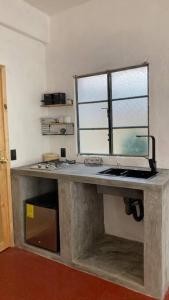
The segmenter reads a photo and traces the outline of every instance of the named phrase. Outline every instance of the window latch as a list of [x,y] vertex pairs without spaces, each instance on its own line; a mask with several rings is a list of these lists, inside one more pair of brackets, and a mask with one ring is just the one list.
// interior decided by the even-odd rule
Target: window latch
[[100,108],[103,110],[107,110],[107,117],[109,117],[109,109],[107,108]]

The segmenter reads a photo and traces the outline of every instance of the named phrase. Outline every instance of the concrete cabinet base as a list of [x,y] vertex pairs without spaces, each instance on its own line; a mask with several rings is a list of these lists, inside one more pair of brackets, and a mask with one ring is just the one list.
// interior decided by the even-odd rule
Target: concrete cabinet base
[[[25,176],[14,173],[12,183],[14,219],[15,245],[29,250],[52,259],[54,259],[109,280],[113,282],[146,294],[162,300],[169,284],[169,211],[169,186],[165,185],[162,189],[134,188],[119,187],[112,190],[109,186],[106,192],[106,185],[95,183],[79,182],[70,178],[62,177],[52,179],[41,177]],[[59,201],[60,246],[60,253],[53,253],[27,245],[24,241],[24,226],[23,203],[25,199],[58,189]],[[125,192],[131,195],[138,195],[143,198],[145,214],[144,221],[144,243],[137,242],[105,234],[104,221],[103,194],[112,192],[113,190],[116,194]]]

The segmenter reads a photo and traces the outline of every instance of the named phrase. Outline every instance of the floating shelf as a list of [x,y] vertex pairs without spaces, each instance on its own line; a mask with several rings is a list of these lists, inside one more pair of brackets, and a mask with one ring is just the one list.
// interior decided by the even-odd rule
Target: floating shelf
[[69,136],[74,135],[74,133],[70,134],[64,134],[50,133],[42,133],[43,136],[47,135],[50,136],[55,136],[53,135],[58,136]]
[[63,136],[70,135],[74,135],[74,123],[58,123],[55,118],[42,118],[41,121],[41,127],[42,135],[65,135]]
[[46,107],[50,108],[54,107],[55,108],[59,107],[63,107],[67,106],[65,107],[69,106],[73,106],[73,104],[54,104],[50,105],[41,105],[41,107]]

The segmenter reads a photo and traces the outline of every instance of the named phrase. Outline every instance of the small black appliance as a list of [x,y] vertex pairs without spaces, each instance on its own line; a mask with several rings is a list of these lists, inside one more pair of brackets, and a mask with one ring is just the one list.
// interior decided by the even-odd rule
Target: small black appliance
[[53,95],[48,93],[49,94],[44,94],[44,101],[43,101],[45,105],[52,105],[53,103]]
[[53,104],[65,104],[66,102],[66,94],[64,93],[54,93],[52,94],[53,96]]

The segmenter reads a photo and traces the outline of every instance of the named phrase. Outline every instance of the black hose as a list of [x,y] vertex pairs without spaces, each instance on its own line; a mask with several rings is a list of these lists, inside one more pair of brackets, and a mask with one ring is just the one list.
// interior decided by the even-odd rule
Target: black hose
[[[138,202],[137,204],[132,206],[132,211],[133,211],[132,215],[133,213],[133,218],[138,222],[142,221],[144,217],[144,212],[143,201],[141,200],[136,201]],[[137,206],[139,207],[139,213],[138,213],[136,205]]]
[[144,217],[144,211],[143,200],[139,199],[125,198],[124,197],[125,208],[126,214],[129,215],[133,215],[133,218],[138,222],[142,221]]

